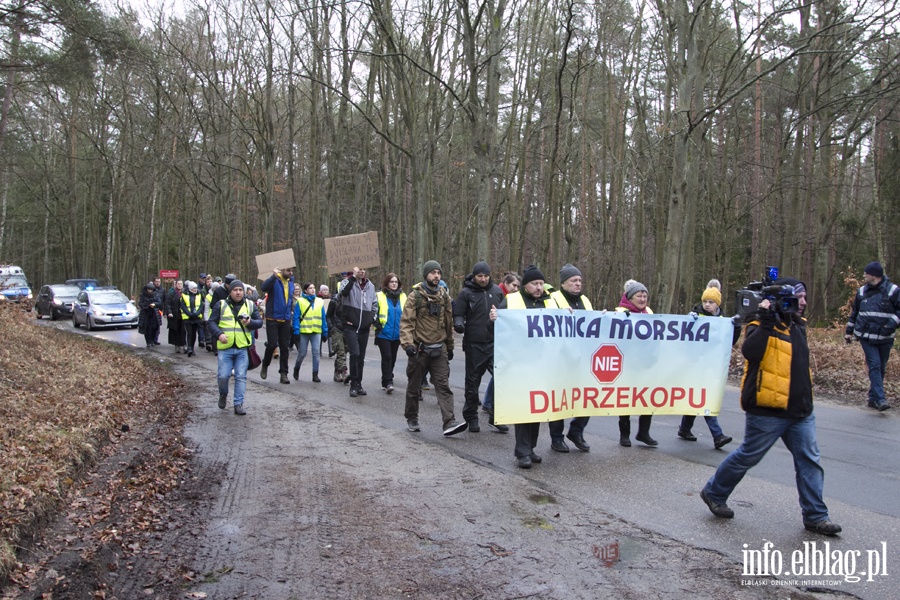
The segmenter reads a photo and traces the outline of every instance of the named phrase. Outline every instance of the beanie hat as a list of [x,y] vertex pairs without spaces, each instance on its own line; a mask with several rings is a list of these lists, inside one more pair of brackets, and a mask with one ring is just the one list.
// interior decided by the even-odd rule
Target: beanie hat
[[866,266],[864,270],[864,273],[877,277],[882,278],[884,277],[884,271],[881,263],[877,261],[873,261]]
[[230,290],[233,290],[239,288],[243,290],[245,287],[244,283],[239,280],[235,279],[230,283]]
[[210,290],[214,290],[218,288],[221,284],[219,282],[215,281],[213,282],[212,282],[210,286]]
[[580,270],[571,264],[567,262],[560,270],[560,284],[573,277],[578,276],[583,276]]
[[434,260],[430,260],[425,262],[423,266],[423,279],[427,277],[428,273],[436,269],[437,270],[442,271],[441,264]]
[[721,286],[720,281],[713,279],[708,282],[707,287],[704,291],[701,297],[702,301],[712,300],[717,306],[721,306],[722,301]]
[[197,283],[196,283],[192,281],[188,281],[187,284],[188,289],[192,292],[196,292],[198,288]]
[[490,267],[487,262],[483,261],[478,261],[473,267],[472,274],[475,275],[483,274],[484,275],[490,275],[491,271]]
[[225,276],[225,280],[224,281],[225,285],[231,285],[237,278],[235,274],[231,273],[230,273]]
[[780,278],[774,282],[777,285],[790,285],[794,287],[795,294],[805,292],[806,288],[804,283],[798,279],[791,277],[786,277]]
[[538,280],[545,281],[546,280],[543,274],[538,268],[538,267],[532,264],[526,267],[523,273],[521,284],[523,286],[532,281]]
[[636,293],[641,292],[649,293],[646,287],[641,283],[633,279],[629,279],[624,285],[624,292],[626,299],[630,300]]

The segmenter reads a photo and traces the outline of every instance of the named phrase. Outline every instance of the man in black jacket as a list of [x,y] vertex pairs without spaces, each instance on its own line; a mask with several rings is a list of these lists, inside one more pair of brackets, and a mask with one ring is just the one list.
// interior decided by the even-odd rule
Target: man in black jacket
[[876,261],[866,266],[864,272],[865,284],[859,288],[853,303],[852,312],[846,328],[845,337],[849,345],[854,338],[859,340],[865,356],[870,383],[868,398],[868,406],[883,411],[892,407],[886,401],[883,384],[887,364],[893,345],[896,331],[900,325],[900,289],[886,278],[881,264]]
[[804,528],[831,537],[841,532],[841,526],[830,521],[828,509],[823,500],[824,475],[817,443],[805,318],[806,294],[805,284],[794,278],[785,277],[774,282],[782,287],[778,296],[760,301],[758,318],[747,324],[742,352],[746,360],[741,392],[741,405],[746,414],[745,436],[742,444],[725,459],[700,493],[701,498],[717,518],[733,518],[734,512],[725,502],[749,469],[758,464],[773,445],[781,438],[793,458]]
[[[503,300],[502,290],[491,281],[491,270],[487,262],[481,261],[475,264],[471,273],[465,277],[464,285],[458,295],[453,312],[454,330],[463,334],[463,350],[465,354],[465,402],[463,410],[463,418],[468,424],[468,431],[475,433],[480,431],[478,412],[480,404],[479,389],[483,375],[488,370],[493,376],[493,353],[494,347],[493,328],[489,326],[491,309],[498,306]],[[492,415],[488,421],[495,430],[504,433],[509,429],[505,426],[495,426]]]

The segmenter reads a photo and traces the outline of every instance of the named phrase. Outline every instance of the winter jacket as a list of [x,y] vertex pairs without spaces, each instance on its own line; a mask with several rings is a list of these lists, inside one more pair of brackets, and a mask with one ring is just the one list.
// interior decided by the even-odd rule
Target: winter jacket
[[782,316],[771,311],[760,311],[759,319],[747,323],[742,351],[745,358],[744,373],[741,384],[741,406],[749,414],[789,418],[804,418],[813,412],[813,398],[808,346],[806,332],[806,319],[796,314]]
[[293,315],[293,307],[294,303],[293,299],[294,285],[293,276],[289,279],[284,279],[280,276],[274,273],[260,285],[260,289],[266,294],[265,317],[266,320],[286,321],[291,322]]
[[452,301],[446,289],[439,286],[434,293],[423,284],[415,286],[409,295],[403,309],[400,324],[400,345],[405,348],[418,343],[430,344],[445,343],[447,351],[452,351],[454,347],[453,329],[453,316]]
[[340,305],[338,314],[341,320],[343,329],[349,329],[359,332],[367,329],[377,320],[377,301],[375,288],[371,281],[364,279],[361,283],[354,278],[348,278],[340,287]]
[[479,286],[474,279],[474,275],[470,273],[465,278],[464,284],[457,297],[454,307],[453,315],[454,319],[454,329],[459,333],[463,333],[463,350],[470,344],[476,343],[485,344],[492,344],[494,340],[493,333],[493,328],[489,327],[491,308],[499,306],[504,297],[502,290],[489,279],[486,287]]
[[376,325],[378,332],[376,337],[387,340],[395,341],[400,339],[400,320],[402,315],[402,311],[408,298],[404,292],[399,290],[395,293],[381,291],[377,293],[378,311],[378,322]]
[[[711,313],[705,310],[702,303],[696,305],[692,308],[692,312],[700,316],[715,317],[726,317],[719,306],[718,308],[717,306],[716,313]],[[734,327],[732,346],[737,342],[740,337],[741,331],[741,326],[733,322]]]
[[896,331],[900,325],[900,289],[897,285],[890,283],[887,277],[883,277],[881,282],[876,286],[864,285],[860,287],[854,299],[851,315],[846,328],[846,335],[853,335],[863,341],[873,344],[881,344],[890,342],[895,337]]

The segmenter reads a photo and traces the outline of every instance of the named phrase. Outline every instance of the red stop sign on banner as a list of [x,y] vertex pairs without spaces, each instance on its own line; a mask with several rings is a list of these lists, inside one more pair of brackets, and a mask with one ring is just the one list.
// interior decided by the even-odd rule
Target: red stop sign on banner
[[591,358],[591,370],[593,374],[600,383],[611,383],[615,381],[622,371],[623,356],[615,344],[603,344],[594,352]]

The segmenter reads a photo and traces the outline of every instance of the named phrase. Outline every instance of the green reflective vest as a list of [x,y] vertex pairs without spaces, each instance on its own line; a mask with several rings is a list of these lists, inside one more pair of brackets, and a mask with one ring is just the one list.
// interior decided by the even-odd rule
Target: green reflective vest
[[[561,290],[557,290],[549,294],[554,300],[560,308],[567,308],[570,306],[565,296]],[[585,310],[592,310],[592,306],[588,298],[583,295],[580,295],[581,301],[584,304]]]
[[[376,294],[378,306],[378,317],[382,327],[386,325],[388,316],[388,302],[386,293],[382,291],[378,291]],[[399,296],[399,305],[401,308],[405,306],[407,299],[407,295],[402,291]]]
[[[220,313],[220,318],[218,322],[219,329],[226,335],[226,342],[217,341],[217,346],[218,350],[224,350],[232,347],[245,348],[251,345],[252,341],[252,332],[249,331],[237,321],[230,304],[225,300],[221,300],[219,305]],[[245,299],[243,303],[238,311],[238,315],[252,316],[251,302]]]
[[198,311],[202,302],[202,298],[199,293],[195,294],[184,293],[181,296],[182,305],[181,316],[183,320],[187,320],[191,318],[185,310],[185,306],[189,310],[195,312],[200,316],[202,316]]
[[[506,296],[507,304],[507,309],[525,309],[527,308],[521,293],[518,292],[511,294]],[[555,300],[551,296],[543,301],[544,303],[544,308],[559,308]]]

